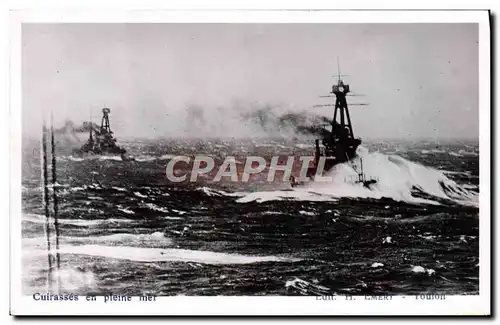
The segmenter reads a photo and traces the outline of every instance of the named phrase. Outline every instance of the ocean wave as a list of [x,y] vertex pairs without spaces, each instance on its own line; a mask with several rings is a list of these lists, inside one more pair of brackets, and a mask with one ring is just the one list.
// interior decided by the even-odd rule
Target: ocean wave
[[168,209],[164,207],[160,207],[157,205],[153,203],[147,203],[142,206],[144,206],[151,210],[157,211],[159,212],[168,213],[169,211]]
[[254,256],[206,251],[202,251],[182,249],[171,249],[151,248],[120,246],[86,245],[80,246],[67,246],[60,249],[60,254],[71,254],[95,256],[119,259],[141,262],[165,262],[169,261],[182,262],[191,262],[205,264],[221,265],[261,263],[264,262],[295,262],[297,259],[272,256]]
[[173,241],[171,239],[165,236],[164,232],[154,232],[149,234],[141,234],[121,233],[117,233],[109,235],[100,236],[78,237],[69,237],[66,239],[73,241],[95,242],[102,243],[111,243],[115,245],[120,243],[128,245],[133,244],[142,244],[145,242],[159,242],[170,245]]
[[304,280],[296,277],[290,280],[286,281],[285,286],[286,289],[294,291],[303,295],[334,295],[329,288],[313,283]]
[[447,153],[450,155],[456,157],[463,157],[463,156],[462,154],[451,151]]
[[307,149],[312,148],[315,146],[311,144],[305,144],[299,143],[295,145],[298,148],[303,149]]
[[461,149],[460,151],[459,149],[459,154],[461,154],[463,156],[478,156],[479,154],[478,152],[474,152],[468,151]]
[[[371,198],[375,199],[390,198],[396,201],[431,204],[441,204],[443,200],[465,205],[478,206],[478,194],[463,187],[447,177],[442,171],[413,162],[396,155],[388,155],[377,152],[371,153],[361,146],[358,150],[358,156],[363,159],[363,171],[368,178],[374,178],[379,180],[368,189],[361,184],[349,181],[357,177],[357,167],[352,164],[359,164],[359,159],[335,166],[328,174],[331,179],[327,181],[313,181],[286,191],[276,191],[254,192],[240,198],[236,201],[240,203],[253,202],[261,202],[275,200],[330,201],[343,197],[360,198]],[[416,195],[417,192],[424,195]]]
[[80,157],[69,156],[65,157],[58,157],[58,161],[59,160],[65,161],[63,160],[70,161],[74,161],[79,162],[84,160],[84,158]]
[[203,192],[208,196],[219,196],[219,197],[223,196],[232,197],[239,197],[247,195],[249,193],[243,192],[228,192],[221,190],[219,190],[204,186],[205,187],[201,187],[197,188],[198,191],[202,191]]
[[177,156],[179,155],[169,154],[165,154],[161,156],[157,159],[162,160],[168,160],[172,159]]
[[295,188],[290,190],[270,191],[256,192],[248,194],[236,200],[236,202],[241,203],[255,202],[260,203],[270,201],[294,200],[299,201],[315,201],[319,202],[324,201],[337,201],[339,197],[336,197],[329,195],[318,193],[305,188]]
[[[107,219],[90,220],[82,219],[58,219],[58,223],[64,225],[85,226],[95,226],[105,224],[112,224],[129,223],[134,222],[134,220],[126,219],[109,218]],[[34,214],[23,214],[22,221],[33,223],[42,224],[46,223],[46,218],[44,215]],[[50,223],[54,224],[54,218],[50,218]]]
[[445,170],[441,170],[444,174],[449,175],[456,175],[465,176],[469,177],[472,176],[470,172],[468,171],[463,172],[457,171],[451,171]]
[[125,207],[118,206],[117,209],[122,212],[128,214],[135,214],[135,212],[134,211],[129,209]]
[[148,196],[143,194],[139,192],[134,192],[134,195],[141,198],[147,198]]
[[[97,244],[95,243],[113,245],[130,245],[159,244],[170,246],[172,243],[172,239],[165,236],[165,232],[156,232],[143,234],[127,233],[117,233],[108,235],[96,236],[60,236],[59,241],[61,245],[69,245],[70,243],[89,244]],[[33,247],[43,247],[46,243],[46,237],[29,237],[22,239],[23,245]],[[40,252],[31,252],[35,255],[44,254],[48,253],[42,248]]]
[[150,156],[137,156],[139,157],[135,157],[135,161],[140,162],[145,162],[154,161],[158,159],[158,157]]
[[119,156],[99,156],[98,160],[107,160],[122,161],[122,158]]
[[445,153],[447,152],[441,149],[432,149],[430,150],[424,149],[423,148],[420,152],[423,154],[428,154],[433,153],[440,154]]

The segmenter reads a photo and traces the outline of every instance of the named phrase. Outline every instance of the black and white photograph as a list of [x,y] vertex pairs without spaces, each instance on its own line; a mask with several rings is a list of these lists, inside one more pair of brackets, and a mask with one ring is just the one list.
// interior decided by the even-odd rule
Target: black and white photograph
[[[489,255],[480,255],[480,239],[491,231],[479,227],[491,218],[483,200],[483,184],[480,180],[480,161],[484,150],[489,153],[489,119],[480,123],[480,114],[489,114],[490,107],[482,100],[480,75],[485,66],[479,46],[490,40],[480,36],[480,22],[309,22],[305,23],[141,22],[23,22],[20,27],[20,93],[19,170],[20,215],[10,222],[20,222],[19,279],[19,294],[39,306],[88,303],[112,305],[120,303],[124,314],[128,302],[153,304],[165,297],[203,296],[308,297],[312,303],[328,305],[328,300],[364,302],[401,299],[441,304],[455,297],[480,297],[481,269]],[[488,25],[487,11],[481,16]]]

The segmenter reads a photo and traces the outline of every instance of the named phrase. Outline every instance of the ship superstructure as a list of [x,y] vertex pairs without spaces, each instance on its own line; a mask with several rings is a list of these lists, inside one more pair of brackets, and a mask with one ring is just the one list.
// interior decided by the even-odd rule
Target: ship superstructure
[[[351,93],[350,85],[344,82],[339,68],[337,83],[332,86],[331,91],[329,95],[319,97],[330,97],[335,98],[335,104],[315,105],[315,107],[334,107],[333,118],[325,125],[321,126],[320,130],[321,138],[315,140],[315,159],[312,167],[308,171],[308,176],[315,177],[320,159],[322,157],[326,158],[324,162],[324,171],[328,171],[338,164],[352,161],[356,156],[357,149],[361,143],[361,139],[355,137],[352,124],[346,97],[349,95],[356,96]],[[366,186],[376,183],[378,180],[366,176],[363,171],[361,159],[361,170],[357,171],[358,177],[355,183],[361,183]],[[363,103],[353,104],[356,105],[368,105]],[[353,162],[353,168],[356,168]]]
[[[350,88],[349,84],[345,84],[342,79],[339,78],[337,84],[333,85],[331,93],[335,95],[334,113],[331,123],[331,130],[329,133],[325,132],[321,140],[324,148],[322,153],[319,146],[319,141],[316,141],[316,148],[317,156],[325,156],[329,158],[326,167],[332,167],[337,164],[348,161],[355,157],[357,148],[361,143],[361,139],[355,138],[352,125],[347,102],[346,95],[350,92]],[[332,105],[323,105],[327,107]]]
[[111,110],[108,108],[102,108],[102,114],[101,125],[99,126],[89,121],[89,137],[85,144],[80,148],[75,150],[75,154],[76,153],[81,155],[86,154],[107,155],[105,154],[114,155],[121,155],[123,156],[127,151],[116,144],[116,139],[113,135],[110,125],[109,116]]

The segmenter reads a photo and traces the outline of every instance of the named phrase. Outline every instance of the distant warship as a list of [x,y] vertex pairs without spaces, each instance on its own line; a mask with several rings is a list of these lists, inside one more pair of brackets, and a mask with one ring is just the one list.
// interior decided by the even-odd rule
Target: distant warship
[[103,114],[100,127],[94,123],[89,122],[89,137],[85,144],[80,148],[73,151],[73,153],[80,156],[89,155],[120,155],[123,160],[132,160],[133,158],[126,155],[126,150],[120,147],[116,143],[117,139],[113,137],[113,132],[111,131],[109,119],[110,109],[108,108],[103,108],[102,111]]

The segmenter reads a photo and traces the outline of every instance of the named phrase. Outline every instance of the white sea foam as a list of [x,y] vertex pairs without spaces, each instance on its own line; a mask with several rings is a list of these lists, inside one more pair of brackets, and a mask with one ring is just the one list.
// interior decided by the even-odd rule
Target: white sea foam
[[69,191],[74,192],[85,190],[85,188],[84,187],[74,186],[76,187],[71,187],[69,190]]
[[[334,200],[341,197],[366,198],[373,198],[378,199],[384,197],[392,198],[397,201],[402,201],[418,203],[430,203],[437,204],[436,201],[414,197],[412,193],[415,188],[426,194],[437,198],[451,200],[461,204],[478,206],[478,195],[459,185],[445,176],[443,172],[405,159],[396,155],[386,155],[378,152],[370,153],[361,146],[358,150],[358,156],[363,159],[363,169],[366,176],[378,179],[379,180],[368,189],[361,184],[349,181],[357,177],[357,172],[352,162],[340,164],[334,167],[327,176],[331,177],[331,181],[322,181],[310,182],[303,186],[298,186],[289,191],[278,191],[256,192],[246,195],[236,201],[242,203],[251,201],[262,202],[272,200],[296,200],[323,201]],[[353,161],[359,165],[359,158]]]
[[[58,219],[58,223],[67,225],[84,226],[95,226],[105,224],[111,224],[130,223],[134,220],[126,219],[121,219],[109,218],[107,219],[97,219],[92,220],[80,219]],[[46,217],[42,215],[36,214],[24,214],[22,218],[23,221],[34,223],[43,224],[46,222]],[[50,223],[54,224],[54,218],[50,218]]]
[[430,276],[432,275],[436,272],[435,271],[434,269],[427,269],[421,266],[413,266],[411,270],[412,272],[417,273],[428,273],[426,274]]
[[121,259],[139,262],[160,262],[167,261],[190,262],[206,264],[246,264],[264,262],[292,262],[297,261],[296,259],[271,256],[252,256],[236,254],[231,254],[206,251],[201,251],[182,249],[171,249],[149,248],[136,247],[114,246],[92,245],[84,245],[80,246],[66,246],[60,249],[60,254],[71,254],[106,257],[109,258]]
[[123,233],[119,233],[108,235],[101,236],[79,237],[67,237],[68,240],[77,240],[81,239],[85,241],[113,243],[113,244],[122,243],[129,244],[139,242],[145,242],[158,241],[167,243],[171,243],[171,239],[167,238],[163,232],[154,232],[150,234],[139,234]]
[[[326,287],[319,285],[318,284],[309,282],[299,278],[295,277],[295,278],[291,280],[287,280],[285,284],[285,288],[289,290],[295,290],[299,292],[304,295],[317,294],[321,294],[330,293],[330,289]],[[313,281],[316,282],[318,281]]]
[[182,217],[166,216],[162,216],[163,219],[168,220],[184,220],[184,218]]
[[441,170],[444,174],[449,175],[455,175],[468,176],[468,177],[472,176],[470,172],[468,171],[465,172],[455,171]]
[[169,154],[165,154],[161,156],[160,155],[159,160],[168,160],[172,159],[177,156],[179,155]]
[[127,208],[121,207],[119,207],[118,210],[125,213],[130,214],[134,214],[135,212]]
[[460,151],[459,149],[459,154],[463,155],[464,156],[476,156],[480,155],[476,152],[472,152],[461,149]]
[[421,266],[415,266],[412,268],[412,272],[417,273],[423,273],[425,272],[425,268],[424,268]]
[[[165,236],[164,232],[155,232],[148,234],[119,233],[100,236],[61,236],[59,239],[60,247],[73,247],[76,245],[101,245],[117,247],[123,247],[127,248],[132,246],[137,247],[151,247],[166,248],[172,246],[173,242],[171,238]],[[23,256],[30,259],[38,258],[47,254],[45,237],[22,238],[23,252]],[[55,254],[54,249],[52,254]],[[64,251],[60,250],[61,254]]]
[[203,192],[207,195],[210,196],[219,196],[238,197],[244,196],[249,193],[241,192],[225,192],[227,191],[213,189],[209,187],[201,187],[196,189]]
[[134,195],[138,197],[145,198],[147,198],[147,195],[145,195],[139,192],[134,192]]
[[334,201],[339,198],[329,195],[317,193],[306,188],[294,188],[296,189],[285,191],[286,190],[276,191],[272,191],[256,192],[248,194],[236,200],[237,203],[257,202],[259,203],[269,201],[291,200],[304,201]]
[[107,160],[122,161],[122,158],[119,156],[99,156],[99,160]]
[[168,209],[164,207],[160,207],[153,203],[147,203],[143,205],[148,208],[148,209],[160,212],[167,213],[170,211]]
[[135,161],[141,162],[145,162],[154,161],[158,159],[158,157],[150,156],[137,156],[139,157],[135,157]]
[[300,144],[296,144],[296,148],[297,147],[301,149],[311,148],[315,147],[311,144],[306,144],[298,143]]

